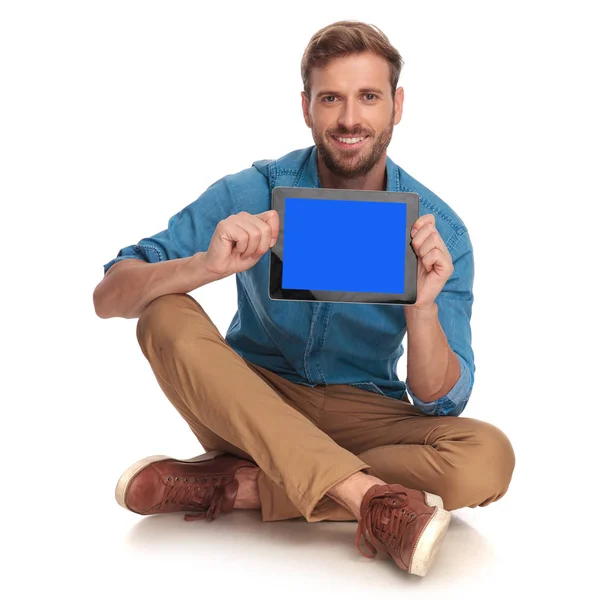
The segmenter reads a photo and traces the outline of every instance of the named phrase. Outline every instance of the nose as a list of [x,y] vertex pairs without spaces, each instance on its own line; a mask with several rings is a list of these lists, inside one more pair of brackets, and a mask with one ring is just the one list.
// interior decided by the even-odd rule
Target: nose
[[351,132],[360,122],[360,111],[357,102],[353,99],[347,99],[343,104],[338,119],[338,127],[345,129]]

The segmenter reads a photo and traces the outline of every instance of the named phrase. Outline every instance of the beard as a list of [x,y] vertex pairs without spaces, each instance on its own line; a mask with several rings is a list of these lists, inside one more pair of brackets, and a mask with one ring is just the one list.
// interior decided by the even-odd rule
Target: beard
[[[380,159],[385,152],[391,140],[394,124],[394,111],[388,126],[375,137],[372,132],[363,130],[345,131],[338,128],[331,129],[324,132],[313,129],[313,138],[318,151],[328,169],[336,176],[348,179],[353,179],[365,176]],[[365,135],[369,136],[367,143],[369,147],[354,150],[350,146],[347,151],[332,146],[331,135],[346,137],[361,137]]]

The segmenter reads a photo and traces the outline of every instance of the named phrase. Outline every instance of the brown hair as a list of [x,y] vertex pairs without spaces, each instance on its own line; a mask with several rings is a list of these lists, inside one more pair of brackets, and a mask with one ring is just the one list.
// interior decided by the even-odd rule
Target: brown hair
[[378,27],[358,21],[345,20],[333,23],[317,31],[310,40],[304,52],[301,63],[301,74],[305,92],[310,99],[310,72],[312,68],[325,66],[330,60],[334,58],[367,51],[374,52],[387,60],[390,68],[390,81],[393,94],[396,90],[402,67],[404,63],[402,58],[398,51],[392,46],[387,37]]

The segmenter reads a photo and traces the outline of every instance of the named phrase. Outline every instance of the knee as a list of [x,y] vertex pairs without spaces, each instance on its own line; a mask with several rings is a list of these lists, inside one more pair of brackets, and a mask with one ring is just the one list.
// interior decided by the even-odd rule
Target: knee
[[181,321],[179,318],[180,311],[195,302],[188,294],[167,294],[158,297],[151,301],[140,314],[136,328],[136,335],[138,342],[143,350],[151,341],[155,342],[159,340],[162,344],[174,339],[179,339],[179,330]]
[[508,488],[515,466],[515,454],[512,444],[504,432],[497,427],[489,423],[478,421],[477,433],[476,437],[479,443],[472,469],[474,476],[478,476],[487,483],[487,488],[498,489]]
[[442,496],[445,507],[449,510],[467,506],[471,507],[485,506],[501,498],[508,490],[515,466],[515,456],[513,447],[507,436],[498,428],[491,424],[472,419],[472,434],[466,444],[461,444],[462,450],[446,479],[444,492]]

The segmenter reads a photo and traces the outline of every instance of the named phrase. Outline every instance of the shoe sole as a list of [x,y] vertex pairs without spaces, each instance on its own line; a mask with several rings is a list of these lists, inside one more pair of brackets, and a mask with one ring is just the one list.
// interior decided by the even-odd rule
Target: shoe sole
[[430,506],[435,506],[437,509],[428,523],[422,532],[415,548],[408,572],[422,577],[426,575],[437,554],[443,540],[447,532],[451,518],[450,512],[443,509],[443,502],[442,498],[434,494],[425,493],[425,502]]
[[151,464],[165,460],[176,460],[189,463],[200,462],[211,460],[219,455],[224,454],[222,451],[212,451],[186,460],[174,459],[170,456],[158,455],[147,457],[138,461],[125,470],[119,479],[115,491],[115,497],[118,504],[129,511],[134,512],[127,505],[125,501],[126,494],[130,483],[138,473]]

